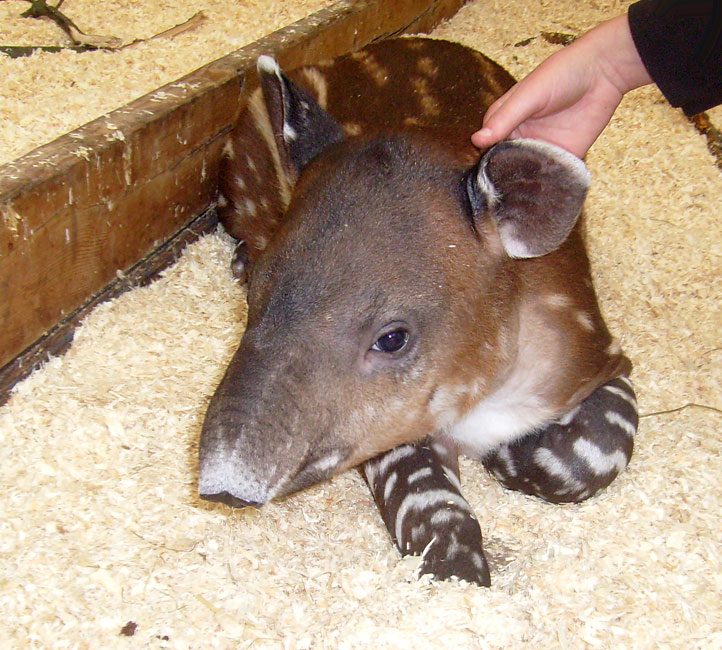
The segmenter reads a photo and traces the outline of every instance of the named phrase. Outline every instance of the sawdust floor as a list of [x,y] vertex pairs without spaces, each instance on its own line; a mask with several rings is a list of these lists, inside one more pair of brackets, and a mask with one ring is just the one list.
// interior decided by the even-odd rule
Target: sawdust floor
[[[124,46],[140,39],[148,39],[188,20],[200,11],[205,19],[198,27],[171,38],[148,40],[118,51],[96,51],[79,54],[69,51],[55,53],[37,52],[30,57],[13,59],[0,53],[0,164],[8,162],[55,138],[107,113],[271,32],[332,4],[335,0],[166,0],[162,2],[140,2],[136,0],[65,0],[60,9],[86,33],[119,38]],[[31,19],[20,16],[30,5],[24,0],[0,0],[0,46],[70,46],[70,38],[50,19]]]
[[[99,307],[79,330],[73,349],[21,384],[0,414],[0,439],[3,448],[0,535],[0,646],[7,648],[475,648],[722,648],[722,527],[719,520],[722,507],[722,414],[722,391],[720,222],[722,179],[700,135],[651,88],[629,95],[588,157],[594,181],[586,208],[595,279],[609,324],[635,363],[634,377],[642,414],[635,455],[628,471],[601,495],[584,504],[560,508],[502,489],[475,464],[463,462],[463,487],[482,524],[487,550],[494,559],[493,588],[410,580],[414,560],[398,560],[362,481],[355,471],[257,512],[202,503],[196,495],[196,456],[203,411],[243,328],[243,293],[228,274],[231,244],[221,233],[199,240],[160,281]],[[473,3],[435,33],[482,49],[519,77],[556,49],[538,38],[523,48],[513,45],[544,30],[578,33],[626,8],[627,2],[560,0],[532,3],[501,0]]]

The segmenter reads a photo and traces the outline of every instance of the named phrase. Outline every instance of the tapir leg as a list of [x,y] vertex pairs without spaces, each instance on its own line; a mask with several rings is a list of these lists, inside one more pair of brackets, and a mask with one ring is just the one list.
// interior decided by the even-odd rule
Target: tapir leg
[[459,481],[458,458],[455,446],[451,442],[426,440],[416,444],[403,445],[364,463],[363,471],[390,534],[402,555],[423,555],[420,574],[430,574],[441,580],[454,576],[486,586],[490,584],[489,568],[483,553],[480,527],[472,509],[462,495]]
[[578,502],[588,498],[607,486],[628,465],[633,449],[633,439],[638,423],[638,415],[634,391],[628,378],[620,377],[601,386],[577,407],[565,416],[541,429],[514,442],[497,447],[483,459],[483,464],[505,487],[537,496],[554,503]]

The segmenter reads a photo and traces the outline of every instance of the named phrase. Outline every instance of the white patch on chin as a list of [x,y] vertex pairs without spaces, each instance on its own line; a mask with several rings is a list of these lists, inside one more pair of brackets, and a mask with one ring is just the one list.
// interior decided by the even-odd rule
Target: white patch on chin
[[553,411],[538,396],[531,394],[520,394],[510,388],[503,387],[479,403],[476,407],[451,429],[449,434],[466,454],[476,457],[482,457],[493,448],[505,443],[511,442],[547,422],[553,415]]
[[556,415],[553,407],[541,397],[548,388],[549,378],[554,376],[556,362],[553,357],[540,356],[535,348],[528,346],[526,350],[521,350],[518,359],[501,385],[480,401],[459,421],[453,424],[448,433],[449,437],[456,442],[463,452],[473,457],[481,458],[493,448],[505,443],[509,443],[549,421]]
[[311,463],[306,469],[306,471],[318,472],[320,474],[325,474],[330,472],[340,464],[344,457],[342,453],[338,451],[335,451]]

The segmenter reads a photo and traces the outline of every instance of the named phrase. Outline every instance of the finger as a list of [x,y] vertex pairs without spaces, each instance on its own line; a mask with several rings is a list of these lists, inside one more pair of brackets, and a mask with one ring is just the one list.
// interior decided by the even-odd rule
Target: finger
[[513,86],[510,90],[496,100],[487,110],[483,117],[481,129],[472,134],[471,139],[473,144],[479,148],[486,148],[491,146],[500,140],[509,135],[488,126],[489,120],[504,104],[508,100],[516,86]]
[[472,143],[479,147],[487,147],[509,136],[514,132],[526,121],[542,112],[548,100],[548,89],[538,82],[531,76],[520,82],[513,87],[490,107],[483,119],[483,128],[472,135]]

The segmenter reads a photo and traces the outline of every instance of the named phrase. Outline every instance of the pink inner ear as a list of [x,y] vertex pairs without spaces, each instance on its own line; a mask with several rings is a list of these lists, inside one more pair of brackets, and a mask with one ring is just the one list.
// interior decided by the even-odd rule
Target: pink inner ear
[[583,162],[563,149],[536,140],[513,140],[500,143],[488,151],[480,162],[476,180],[479,191],[487,197],[491,215],[496,221],[504,248],[511,257],[526,258],[544,255],[559,247],[572,230],[581,212],[589,181],[589,175]]

